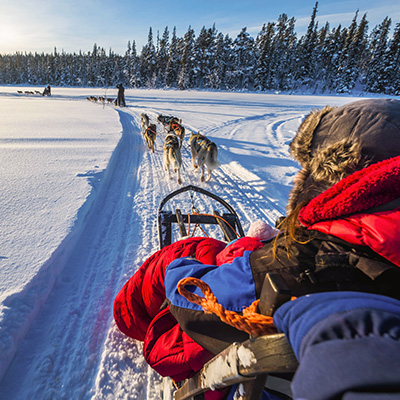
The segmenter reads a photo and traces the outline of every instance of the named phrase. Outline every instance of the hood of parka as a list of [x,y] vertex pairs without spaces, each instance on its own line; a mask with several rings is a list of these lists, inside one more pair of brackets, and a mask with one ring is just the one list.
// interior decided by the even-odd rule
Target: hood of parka
[[371,164],[400,155],[400,100],[390,99],[372,99],[353,102],[340,107],[327,106],[322,109],[314,110],[306,117],[300,126],[296,135],[290,145],[290,153],[300,164],[302,168],[294,180],[287,207],[288,216],[299,203],[306,203],[345,177]]

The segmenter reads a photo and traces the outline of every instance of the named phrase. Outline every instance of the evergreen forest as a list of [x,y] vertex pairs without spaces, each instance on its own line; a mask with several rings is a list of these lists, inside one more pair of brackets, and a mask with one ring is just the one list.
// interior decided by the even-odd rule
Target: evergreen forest
[[175,28],[170,32],[168,27],[154,38],[153,29],[149,29],[148,40],[139,54],[134,40],[128,42],[125,54],[117,54],[111,49],[107,51],[95,43],[91,52],[68,53],[55,49],[51,54],[18,52],[14,54],[0,54],[0,84],[18,84],[95,87],[114,87],[118,82],[129,88],[174,88],[181,89],[236,90],[323,93],[350,93],[355,88],[363,92],[400,95],[400,22],[393,27],[391,19],[387,17],[378,25],[369,30],[367,14],[360,16],[357,10],[349,26],[330,27],[329,23],[319,27],[316,21],[318,2],[313,9],[306,33],[298,38],[295,30],[295,19],[281,13],[277,21],[265,23],[256,37],[252,37],[245,26],[235,38],[217,31],[215,25],[209,28],[203,27],[197,35],[190,26],[183,37],[177,37]]

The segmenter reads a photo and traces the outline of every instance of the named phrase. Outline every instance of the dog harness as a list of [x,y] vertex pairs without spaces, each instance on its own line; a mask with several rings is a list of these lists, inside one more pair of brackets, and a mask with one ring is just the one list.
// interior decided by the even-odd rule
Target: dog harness
[[156,135],[157,135],[156,129],[155,131],[154,128],[150,127],[149,128],[148,126],[147,131],[152,133]]
[[205,149],[207,149],[210,145],[212,143],[209,139],[200,137],[200,136],[195,136],[196,144]]

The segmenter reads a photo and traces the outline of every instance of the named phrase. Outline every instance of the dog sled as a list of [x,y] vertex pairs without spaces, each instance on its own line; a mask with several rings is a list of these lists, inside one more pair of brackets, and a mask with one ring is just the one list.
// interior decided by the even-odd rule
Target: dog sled
[[[233,385],[237,386],[236,392],[241,396],[236,398],[244,400],[257,400],[261,398],[265,386],[290,398],[289,391],[290,380],[297,367],[298,362],[284,334],[276,333],[249,339],[241,343],[234,343],[205,364],[202,369],[191,378],[186,380],[173,394],[174,400],[197,400],[203,398],[202,393],[211,390],[217,390],[229,388]],[[216,227],[227,243],[245,235],[238,216],[234,209],[222,198],[200,187],[189,185],[173,192],[164,198],[160,204],[158,212],[158,223],[159,245],[161,249],[182,238],[186,238],[197,228],[204,230],[211,227]],[[286,286],[278,274],[267,274],[262,295],[263,313],[270,316],[280,305],[289,300],[291,296]],[[196,206],[195,196],[206,196],[216,203],[211,213],[200,213]],[[170,200],[172,204],[185,192],[189,192],[190,202],[190,212],[185,212],[179,207],[168,207]],[[218,206],[223,210],[217,210]],[[248,363],[249,357],[252,361]]]
[[[217,226],[221,229],[225,241],[229,242],[245,235],[238,216],[234,209],[224,200],[218,196],[202,188],[193,185],[189,185],[171,193],[163,199],[159,207],[158,214],[158,227],[159,243],[160,249],[172,243],[173,238],[184,238],[190,235],[191,226],[194,226],[192,233],[197,226],[200,230],[202,225]],[[222,207],[222,211],[217,209],[212,210],[212,214],[204,213],[200,213],[195,204],[194,193],[211,198],[218,205]],[[179,207],[172,210],[167,210],[167,203],[181,194],[186,192],[190,193],[191,206],[189,212],[185,213]],[[184,225],[188,223],[188,228]]]

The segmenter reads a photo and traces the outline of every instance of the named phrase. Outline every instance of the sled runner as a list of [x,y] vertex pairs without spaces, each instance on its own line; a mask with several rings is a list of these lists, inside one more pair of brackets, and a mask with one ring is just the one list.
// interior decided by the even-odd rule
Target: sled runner
[[[194,226],[207,225],[216,225],[220,227],[224,235],[224,239],[229,242],[245,235],[238,216],[232,207],[228,203],[218,196],[204,189],[192,185],[188,185],[171,193],[163,199],[159,207],[158,214],[158,223],[159,243],[160,249],[172,243],[173,239],[173,232],[179,228],[178,237],[182,238],[190,235],[190,225]],[[199,213],[194,204],[194,192],[209,197],[216,201],[222,207],[224,211],[222,215],[218,210],[213,210],[212,214]],[[181,209],[176,208],[175,212],[164,210],[166,203],[180,194],[189,191],[192,205],[189,213],[182,213]],[[189,225],[187,230],[185,224]]]

